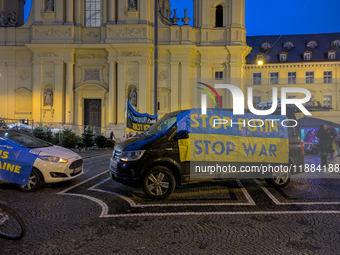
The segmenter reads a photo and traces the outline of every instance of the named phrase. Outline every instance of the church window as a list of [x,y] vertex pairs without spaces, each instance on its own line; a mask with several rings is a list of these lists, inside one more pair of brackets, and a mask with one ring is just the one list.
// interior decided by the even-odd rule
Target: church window
[[271,44],[266,42],[267,43],[263,43],[261,46],[262,49],[267,50],[271,48]]
[[307,43],[307,47],[314,49],[314,48],[318,47],[318,43],[315,41],[311,41]]
[[334,40],[332,43],[332,45],[336,47],[340,47],[340,40]]
[[88,27],[99,27],[101,22],[101,0],[85,0],[85,26]]
[[216,15],[215,19],[216,27],[223,27],[223,7],[220,5],[219,4],[216,8]]

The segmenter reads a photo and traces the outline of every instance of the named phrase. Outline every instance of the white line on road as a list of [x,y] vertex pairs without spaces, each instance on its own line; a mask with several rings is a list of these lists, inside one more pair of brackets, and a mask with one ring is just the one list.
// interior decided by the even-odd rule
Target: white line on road
[[262,183],[255,179],[254,180],[262,189],[272,200],[276,205],[336,205],[340,204],[340,202],[285,202],[283,203],[278,200],[266,187],[264,187]]
[[144,207],[167,207],[194,206],[241,206],[256,205],[255,203],[247,191],[239,180],[236,180],[237,183],[241,189],[241,190],[248,201],[250,203],[183,203],[169,204],[171,203],[163,204],[144,204],[136,203],[131,199],[123,195],[110,191],[105,190],[98,188],[97,187],[101,185],[107,181],[111,179],[109,178],[108,178],[89,188],[88,190],[96,191],[115,195],[125,200],[129,203],[131,207],[143,208]]

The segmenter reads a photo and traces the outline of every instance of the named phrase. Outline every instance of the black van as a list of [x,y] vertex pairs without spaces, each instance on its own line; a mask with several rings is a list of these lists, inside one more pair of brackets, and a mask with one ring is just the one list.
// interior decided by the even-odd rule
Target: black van
[[[137,136],[125,140],[116,146],[114,151],[110,160],[110,174],[112,178],[118,182],[131,186],[142,186],[146,194],[152,198],[159,199],[164,199],[169,197],[175,188],[176,183],[183,184],[195,182],[199,180],[190,178],[190,162],[181,162],[180,159],[178,140],[190,138],[187,130],[181,130],[177,132],[177,116],[188,110],[183,110],[170,113],[162,118],[143,133]],[[299,126],[288,128],[289,152],[289,164],[300,166],[304,164],[304,158],[303,154],[299,128]],[[288,172],[281,175],[266,179],[266,182],[277,188],[285,187],[290,182],[290,173]],[[296,119],[293,111],[287,111],[286,119]],[[218,110],[233,111],[230,109],[220,109]],[[277,112],[272,115],[278,115],[281,113]]]

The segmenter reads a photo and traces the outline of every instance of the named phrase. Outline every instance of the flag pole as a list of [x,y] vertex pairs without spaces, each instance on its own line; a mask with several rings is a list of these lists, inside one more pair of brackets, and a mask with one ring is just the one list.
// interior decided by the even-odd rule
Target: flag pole
[[154,98],[153,110],[153,114],[156,115],[158,114],[158,101],[157,92],[158,86],[157,82],[158,68],[158,0],[154,0],[154,44]]

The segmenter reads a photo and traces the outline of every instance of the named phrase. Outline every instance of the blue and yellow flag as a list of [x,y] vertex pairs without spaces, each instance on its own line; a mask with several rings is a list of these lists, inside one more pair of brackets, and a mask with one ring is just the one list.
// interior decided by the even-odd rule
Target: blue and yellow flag
[[287,117],[279,115],[260,116],[249,113],[242,115],[234,115],[231,111],[208,109],[206,115],[201,115],[201,109],[193,109],[180,114],[177,118],[177,130],[187,130],[189,133],[189,139],[183,139],[178,141],[181,161],[231,162],[245,162],[288,163],[289,157],[289,151],[288,128],[282,125],[282,120],[284,123]]
[[35,151],[30,149],[21,147],[13,143],[9,142],[5,138],[0,137],[0,180],[12,182],[22,185],[27,184],[29,177],[33,167],[33,165],[38,155]]

